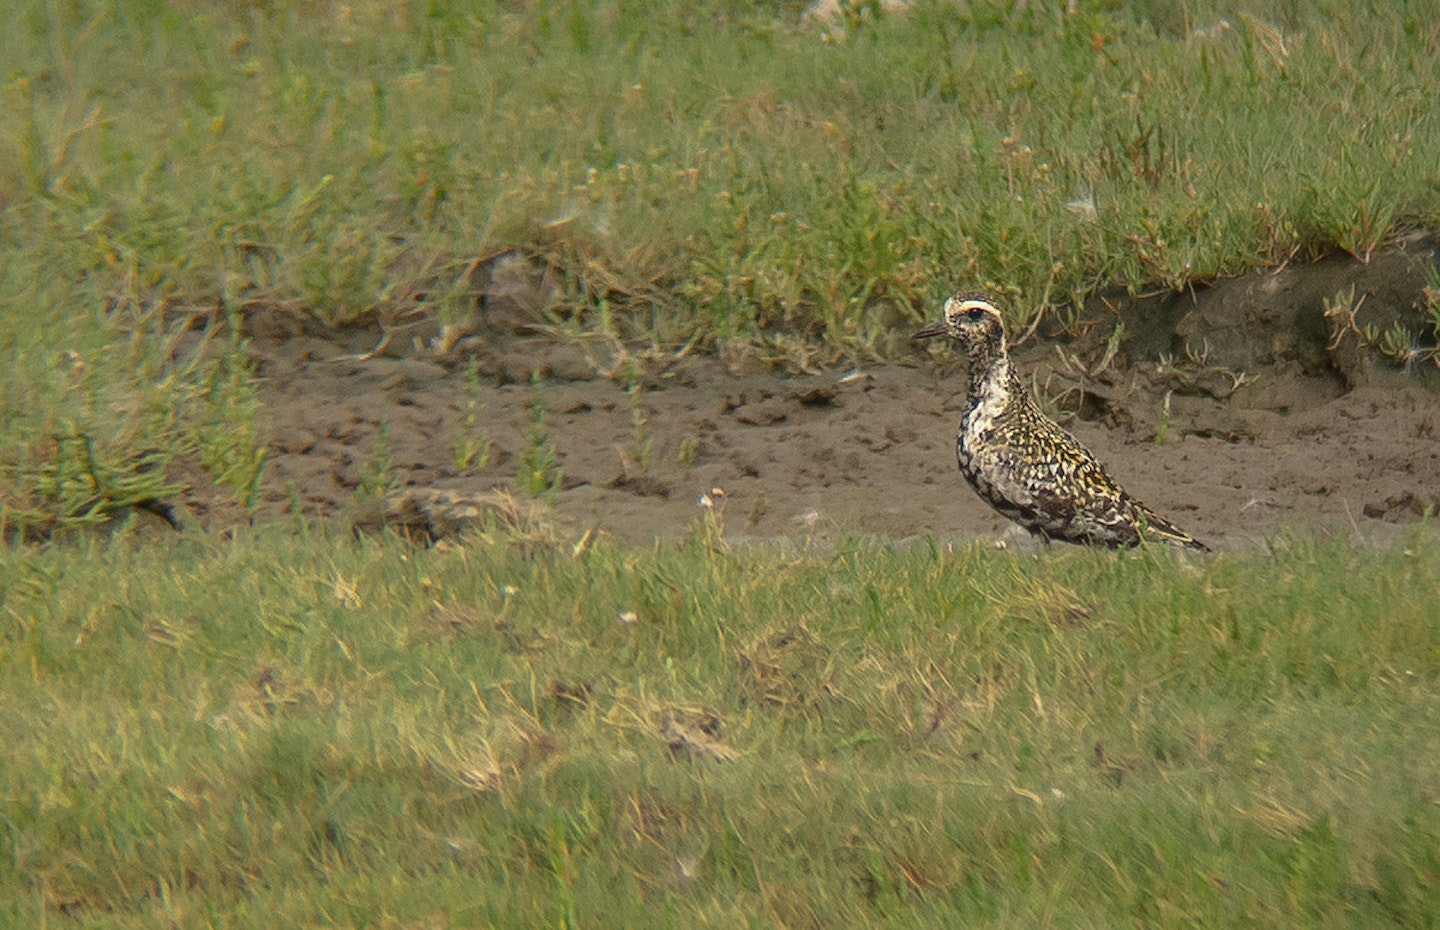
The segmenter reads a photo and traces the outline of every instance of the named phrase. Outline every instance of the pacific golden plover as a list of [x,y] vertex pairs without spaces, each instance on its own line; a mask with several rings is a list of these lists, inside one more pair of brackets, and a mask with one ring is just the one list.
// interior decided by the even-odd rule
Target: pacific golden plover
[[943,318],[923,327],[914,334],[916,340],[946,335],[965,349],[969,364],[968,397],[957,435],[957,456],[961,472],[979,495],[1003,515],[1045,540],[1108,545],[1112,548],[1135,545],[1148,538],[1206,551],[1207,547],[1124,492],[1082,444],[1040,410],[1014,370],[1009,357],[1001,314],[983,294],[963,293],[946,300]]

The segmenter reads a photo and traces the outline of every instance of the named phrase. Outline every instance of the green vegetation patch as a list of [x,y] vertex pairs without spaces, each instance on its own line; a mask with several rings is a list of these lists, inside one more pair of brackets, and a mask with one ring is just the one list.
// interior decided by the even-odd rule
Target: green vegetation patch
[[474,255],[515,248],[542,255],[570,276],[569,314],[609,296],[641,332],[715,340],[777,332],[857,351],[883,344],[895,320],[915,317],[919,303],[962,284],[992,284],[1016,294],[1022,316],[1100,284],[1173,285],[1336,246],[1367,255],[1397,226],[1434,220],[1440,133],[1432,103],[1440,94],[1426,5],[1260,4],[1240,14],[1216,4],[912,4],[897,12],[862,3],[834,23],[803,15],[801,6],[740,3],[227,5],[182,13],[165,4],[30,3],[8,6],[0,49],[7,64],[1,182],[7,238],[31,250],[36,236],[61,244],[56,269],[211,301],[223,295],[294,303],[324,320],[344,320],[416,299],[452,314],[462,273]]
[[1131,925],[1164,926],[1417,926],[1440,908],[1440,816],[1433,773],[1440,768],[1440,635],[1432,606],[1440,581],[1440,541],[1425,527],[1395,550],[1280,541],[1271,552],[1186,559],[1167,550],[1120,554],[1066,548],[1029,555],[939,545],[724,549],[702,522],[688,544],[641,549],[493,533],[423,551],[394,540],[254,533],[227,542],[193,537],[0,551],[0,842],[0,915],[18,926],[65,919],[77,926],[695,926]]

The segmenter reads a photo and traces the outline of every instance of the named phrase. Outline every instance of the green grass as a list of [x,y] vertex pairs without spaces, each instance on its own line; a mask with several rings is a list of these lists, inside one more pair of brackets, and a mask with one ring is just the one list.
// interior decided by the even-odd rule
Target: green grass
[[1440,93],[1425,4],[1256,3],[1238,17],[1229,5],[1202,3],[1083,4],[1070,16],[1057,4],[917,4],[909,15],[866,16],[829,37],[790,4],[231,5],[180,14],[167,5],[11,4],[0,50],[9,67],[4,97],[6,237],[52,257],[65,271],[195,300],[289,301],[326,320],[348,319],[408,300],[421,288],[439,313],[458,313],[457,275],[473,255],[510,247],[542,254],[571,275],[571,314],[611,297],[631,324],[666,339],[806,335],[855,352],[884,346],[895,320],[923,316],[922,303],[961,284],[995,284],[1016,295],[1018,315],[1101,284],[1172,285],[1335,246],[1366,254],[1396,225],[1434,222],[1440,131],[1431,103]]
[[1394,550],[1280,540],[1269,551],[1186,560],[1168,551],[1118,555],[1070,548],[1019,556],[982,547],[841,545],[832,550],[722,547],[703,523],[689,543],[643,550],[491,535],[423,551],[397,541],[255,532],[228,542],[192,536],[0,551],[0,849],[0,922],[34,926],[830,926],[1432,926],[1440,905],[1440,629],[1434,622],[1440,540],[1427,528]]

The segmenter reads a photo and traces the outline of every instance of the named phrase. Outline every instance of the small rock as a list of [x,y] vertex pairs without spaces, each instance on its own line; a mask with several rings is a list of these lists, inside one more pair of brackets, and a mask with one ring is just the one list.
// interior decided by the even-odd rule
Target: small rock
[[840,392],[839,384],[821,384],[797,389],[792,393],[793,397],[801,406],[815,408],[832,406]]
[[552,348],[547,355],[545,363],[552,378],[559,381],[578,382],[593,380],[596,376],[595,366],[580,347],[563,343]]
[[765,426],[783,421],[788,418],[790,404],[777,398],[763,401],[757,404],[748,404],[738,409],[735,415],[736,421],[749,425]]

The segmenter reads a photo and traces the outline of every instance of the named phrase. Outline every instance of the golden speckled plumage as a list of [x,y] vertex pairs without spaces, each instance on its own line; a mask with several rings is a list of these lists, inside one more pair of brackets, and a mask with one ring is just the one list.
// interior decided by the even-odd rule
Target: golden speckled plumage
[[1138,545],[1145,538],[1203,550],[1208,548],[1127,494],[1078,440],[1042,412],[1010,365],[1001,314],[984,295],[969,293],[947,299],[943,318],[918,330],[916,339],[945,335],[963,347],[969,359],[969,390],[957,437],[957,456],[961,472],[976,491],[1000,513],[1044,539],[1118,547]]

